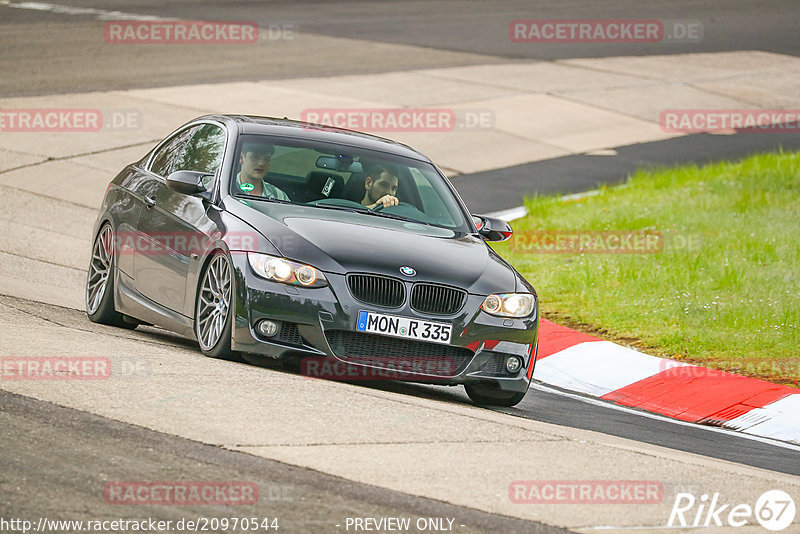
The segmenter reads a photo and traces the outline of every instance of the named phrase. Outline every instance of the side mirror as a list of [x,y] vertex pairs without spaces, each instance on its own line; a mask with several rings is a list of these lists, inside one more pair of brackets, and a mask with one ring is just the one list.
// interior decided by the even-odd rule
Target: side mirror
[[473,220],[480,235],[487,241],[504,241],[509,239],[513,235],[513,231],[510,225],[506,222],[500,219],[478,215],[473,215]]
[[177,192],[188,195],[197,195],[195,194],[206,192],[206,189],[202,182],[204,177],[211,176],[211,174],[202,172],[185,170],[172,172],[166,179],[166,183],[167,187]]

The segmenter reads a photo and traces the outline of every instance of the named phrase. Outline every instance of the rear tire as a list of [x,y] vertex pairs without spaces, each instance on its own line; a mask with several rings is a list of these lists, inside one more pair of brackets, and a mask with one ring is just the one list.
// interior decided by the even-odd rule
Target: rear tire
[[134,329],[138,326],[139,322],[116,311],[114,301],[114,243],[113,232],[110,224],[106,223],[102,226],[95,239],[92,249],[92,256],[88,270],[85,295],[85,308],[88,317],[92,322],[129,329]]
[[240,360],[231,348],[232,317],[233,313],[231,307],[233,291],[233,280],[231,263],[227,255],[221,251],[217,251],[204,269],[199,284],[195,309],[194,330],[203,354],[209,357],[230,360]]
[[490,406],[510,407],[514,406],[523,400],[527,392],[513,392],[505,391],[487,386],[471,384],[467,384],[465,387],[466,392],[472,401],[477,405]]

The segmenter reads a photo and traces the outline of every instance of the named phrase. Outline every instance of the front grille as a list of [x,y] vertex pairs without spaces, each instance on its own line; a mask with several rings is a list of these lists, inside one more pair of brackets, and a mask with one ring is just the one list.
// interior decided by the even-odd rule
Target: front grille
[[299,332],[296,323],[288,322],[280,322],[280,329],[277,338],[278,341],[282,343],[294,345],[303,345],[304,341]]
[[344,331],[327,331],[326,337],[335,355],[345,361],[383,369],[408,371],[438,376],[454,376],[464,370],[474,355],[469,349],[448,345],[401,339],[372,334]]
[[347,277],[348,286],[354,298],[359,301],[365,303],[385,307],[401,307],[405,300],[405,286],[400,280],[376,275],[354,274]]
[[449,315],[458,312],[464,305],[466,298],[466,292],[461,290],[445,286],[423,283],[416,283],[412,289],[411,302],[411,307],[415,310],[424,313]]

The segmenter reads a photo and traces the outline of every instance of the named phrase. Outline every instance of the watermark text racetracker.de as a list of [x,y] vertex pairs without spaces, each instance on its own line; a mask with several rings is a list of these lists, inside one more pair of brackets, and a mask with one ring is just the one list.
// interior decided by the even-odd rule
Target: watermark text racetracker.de
[[103,492],[105,501],[109,504],[116,505],[223,505],[227,506],[256,504],[259,497],[259,486],[253,482],[231,481],[210,482],[200,481],[120,481],[106,483]]
[[136,130],[141,128],[143,124],[142,114],[139,110],[123,109],[102,110],[95,108],[6,108],[0,110],[0,132],[27,132],[36,133],[47,132],[51,133],[60,132],[70,133],[81,132],[97,132],[101,130]]
[[661,232],[648,230],[626,231],[547,230],[525,231],[516,233],[511,243],[513,253],[566,254],[648,254],[660,252],[664,249],[664,240]]
[[665,43],[695,43],[703,40],[703,23],[697,20],[619,19],[518,19],[510,22],[508,30],[509,38],[513,43]]
[[208,253],[216,244],[220,240],[224,241],[231,252],[257,252],[259,248],[260,233],[248,231],[220,233],[205,234],[200,232],[186,231],[171,231],[146,233],[130,231],[118,231],[110,233],[111,245],[120,255],[139,255],[148,256],[171,255],[177,253],[183,256],[199,256]]
[[652,254],[667,251],[676,252],[680,251],[685,252],[698,251],[703,245],[705,239],[702,235],[671,229],[662,230],[609,230],[601,231],[579,230],[546,230],[520,231],[514,234],[510,242],[512,252],[532,254]]
[[104,40],[111,44],[180,44],[201,45],[216,44],[254,44],[260,41],[293,40],[297,32],[297,25],[293,23],[273,23],[260,27],[255,21],[212,21],[190,20],[117,20],[106,22],[104,29]]
[[659,120],[661,129],[666,132],[675,133],[724,132],[732,132],[736,131],[770,133],[791,132],[796,133],[800,132],[800,109],[773,110],[765,109],[669,109],[661,112]]
[[64,356],[37,357],[33,356],[2,356],[0,360],[0,380],[107,380],[111,375],[112,366],[110,359],[106,357]]
[[649,480],[516,480],[509,485],[508,492],[509,500],[516,504],[656,504],[662,502],[664,494],[662,482]]
[[139,380],[150,378],[153,373],[151,361],[134,357],[70,356],[1,356],[0,361],[0,381],[58,381],[73,380],[82,381],[120,379],[128,379]]
[[421,108],[309,108],[301,112],[301,121],[316,125],[368,132],[449,132],[457,130],[486,130],[495,128],[495,114],[492,110],[484,109]]
[[388,357],[374,356],[361,359],[355,357],[350,363],[327,357],[307,357],[302,359],[300,372],[303,377],[328,380],[347,381],[409,380],[413,379],[417,381],[434,381],[444,376],[455,376],[458,371],[457,361],[453,358],[445,357]]
[[691,380],[710,378],[711,379],[718,378],[728,373],[738,375],[769,377],[774,376],[795,376],[800,374],[800,362],[786,361],[749,361],[742,359],[714,359],[714,368],[686,364],[663,358],[659,365],[659,373],[667,372],[672,378]]

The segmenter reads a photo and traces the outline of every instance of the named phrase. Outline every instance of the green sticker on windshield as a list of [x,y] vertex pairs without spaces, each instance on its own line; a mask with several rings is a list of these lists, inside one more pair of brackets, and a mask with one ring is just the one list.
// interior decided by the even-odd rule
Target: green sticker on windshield
[[242,183],[240,187],[241,190],[248,192],[252,191],[254,189],[254,185],[250,183]]

